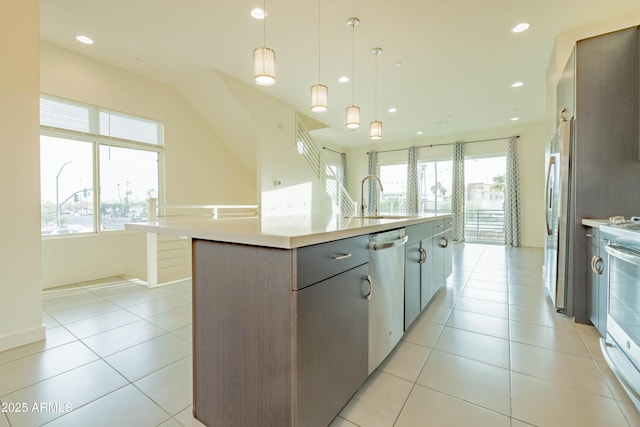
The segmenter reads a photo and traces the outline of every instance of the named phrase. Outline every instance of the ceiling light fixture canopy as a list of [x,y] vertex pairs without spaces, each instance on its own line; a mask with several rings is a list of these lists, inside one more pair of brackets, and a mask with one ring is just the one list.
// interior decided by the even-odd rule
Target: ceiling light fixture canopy
[[326,112],[328,109],[328,87],[320,83],[320,59],[321,55],[320,34],[320,0],[318,0],[318,83],[311,87],[311,110],[314,112]]
[[274,50],[266,47],[266,18],[267,14],[266,9],[266,0],[263,0],[263,7],[264,14],[263,25],[263,46],[253,50],[253,61],[254,77],[256,84],[264,86],[270,86],[276,83],[276,59]]
[[374,100],[374,107],[375,121],[370,123],[370,138],[374,140],[378,140],[382,138],[382,122],[377,120],[377,98],[378,64],[378,57],[382,52],[381,48],[377,47],[372,49],[371,52],[375,57],[375,77]]

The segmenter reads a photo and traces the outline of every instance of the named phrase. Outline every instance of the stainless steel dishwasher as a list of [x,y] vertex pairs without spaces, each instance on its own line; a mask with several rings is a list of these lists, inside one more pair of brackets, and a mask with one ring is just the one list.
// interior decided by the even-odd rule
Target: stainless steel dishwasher
[[370,235],[369,256],[369,272],[371,287],[369,310],[369,359],[368,368],[370,374],[381,363],[399,341],[403,333],[404,309],[404,268],[405,244],[408,239],[404,228]]

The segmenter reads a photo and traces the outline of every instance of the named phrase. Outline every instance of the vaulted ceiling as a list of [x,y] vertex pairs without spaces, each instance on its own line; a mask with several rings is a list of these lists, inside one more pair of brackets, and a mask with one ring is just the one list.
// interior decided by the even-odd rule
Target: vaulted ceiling
[[[266,44],[277,52],[277,83],[270,87],[255,86],[252,76],[252,49],[263,45],[263,22],[250,17],[250,9],[262,6],[262,1],[168,0],[41,0],[41,38],[45,41],[150,77],[178,87],[192,76],[215,70],[251,85],[287,103],[327,126],[317,134],[322,139],[345,147],[368,143],[368,124],[377,116],[384,124],[383,143],[511,126],[513,116],[523,123],[543,120],[545,112],[545,74],[556,35],[578,27],[640,11],[638,0],[484,0],[372,0],[322,1],[318,23],[318,0],[267,0]],[[320,44],[320,81],[329,86],[329,112],[313,113],[309,110],[310,86],[318,82],[318,40]],[[362,107],[361,127],[353,132],[345,128],[345,108],[351,104],[353,88],[355,105]],[[384,50],[378,60],[378,91],[377,112],[374,106],[374,46]],[[355,57],[352,65],[352,33],[346,22],[351,17],[359,18],[360,24],[355,31]],[[514,35],[510,28],[521,22],[530,22],[530,30]],[[79,33],[89,36],[96,42],[89,47],[74,40]],[[338,83],[339,76],[353,77],[350,83]],[[207,104],[205,93],[192,104]],[[520,89],[510,87],[517,80],[525,83]],[[190,97],[199,97],[197,91],[189,88]],[[398,112],[387,112],[393,106]]]

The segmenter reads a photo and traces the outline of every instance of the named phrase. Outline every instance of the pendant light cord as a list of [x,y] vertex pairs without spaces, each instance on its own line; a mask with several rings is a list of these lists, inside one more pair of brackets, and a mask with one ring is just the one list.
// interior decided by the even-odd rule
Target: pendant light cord
[[379,53],[375,53],[375,70],[374,74],[375,78],[374,77],[375,82],[374,101],[374,109],[375,121],[377,121],[377,111],[378,89],[378,59]]
[[321,44],[320,37],[321,19],[320,15],[321,11],[321,0],[318,0],[318,84],[320,84],[321,80],[320,72],[321,68]]
[[354,102],[355,96],[355,43],[355,25],[356,27],[355,21],[352,25],[352,105],[355,105],[355,100]]
[[263,0],[263,15],[264,13],[263,20],[263,47],[265,47],[267,46],[266,41],[266,21],[267,17],[266,6],[266,0]]

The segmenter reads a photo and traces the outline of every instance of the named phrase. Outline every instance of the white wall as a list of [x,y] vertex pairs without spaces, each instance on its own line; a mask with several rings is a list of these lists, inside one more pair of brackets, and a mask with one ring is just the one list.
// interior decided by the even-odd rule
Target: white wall
[[2,55],[2,66],[0,70],[0,101],[2,113],[0,117],[0,180],[2,187],[2,208],[0,212],[0,222],[3,226],[0,242],[0,351],[45,338],[42,324],[40,231],[39,134],[39,35],[39,2],[35,0],[23,0],[11,5],[11,13],[0,13],[0,51]]
[[[41,92],[161,121],[165,126],[165,166],[164,195],[167,204],[253,204],[257,203],[256,176],[231,151],[227,146],[174,88],[170,86],[43,42],[40,53]],[[117,233],[75,237],[67,239],[44,239],[42,246],[44,288],[117,275],[146,279],[144,260],[146,237],[139,233]]]
[[[296,143],[296,113],[293,107],[263,92],[227,76],[222,78],[226,85],[243,107],[245,112],[255,125],[256,131],[258,188],[261,193],[261,212],[263,216],[310,215],[313,211],[313,219],[325,223],[331,220],[331,202],[322,184],[304,158],[298,153]],[[275,180],[282,183],[281,187],[274,185]]]
[[[418,139],[407,142],[380,146],[373,143],[367,146],[347,149],[349,174],[348,181],[348,191],[354,199],[359,199],[361,179],[367,175],[368,162],[366,153],[371,150],[381,151],[412,146],[437,145],[432,148],[424,148],[417,151],[419,160],[438,160],[452,157],[452,146],[436,147],[441,144],[449,144],[458,140],[467,141],[480,140],[510,136],[515,134],[519,135],[518,148],[522,202],[522,231],[521,238],[522,246],[533,247],[544,247],[544,153],[546,142],[543,122],[506,127],[507,128],[452,135],[444,137]],[[507,140],[469,144],[465,146],[465,155],[470,156],[487,156],[495,154],[506,154]],[[379,154],[379,164],[403,163],[407,161],[408,152],[404,150],[396,152]]]

